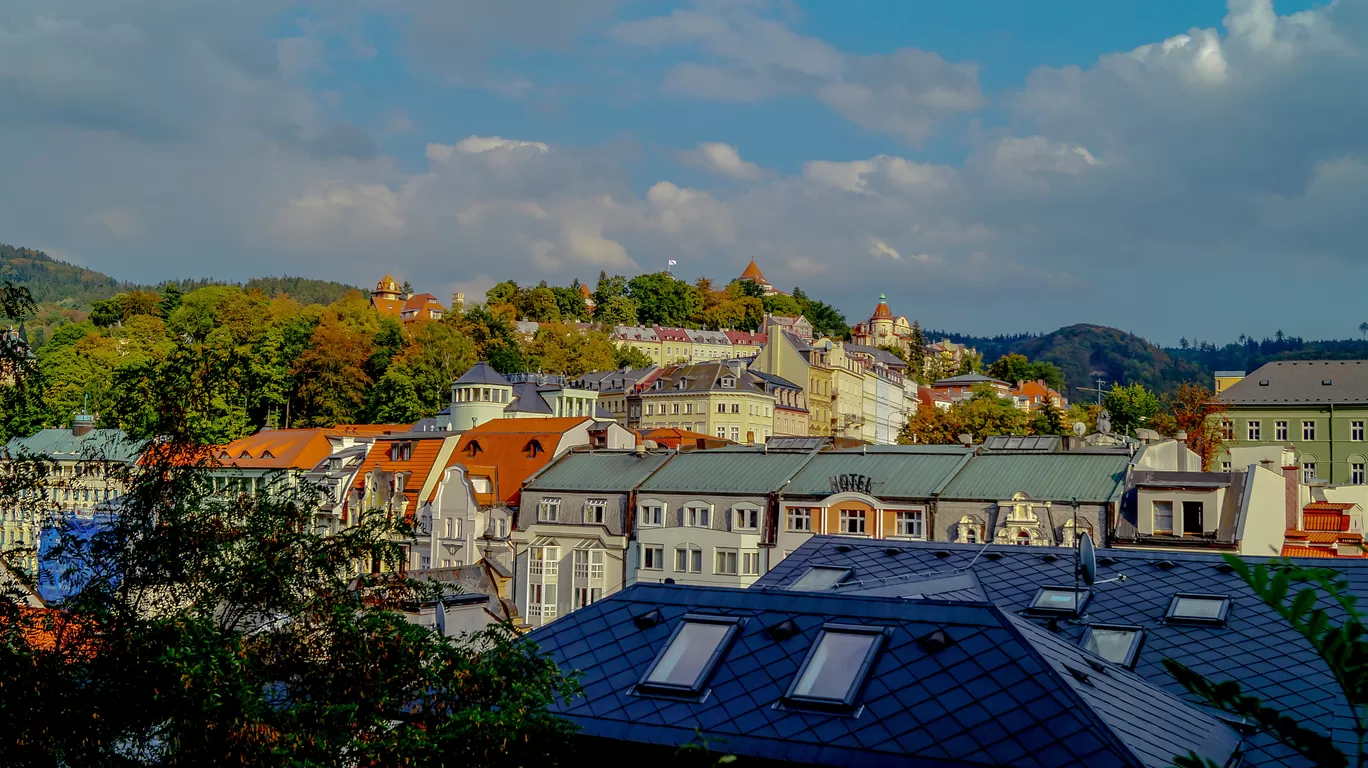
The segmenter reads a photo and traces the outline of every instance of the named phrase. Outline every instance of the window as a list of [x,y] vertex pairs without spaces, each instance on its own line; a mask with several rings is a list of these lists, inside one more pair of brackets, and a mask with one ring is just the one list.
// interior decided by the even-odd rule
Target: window
[[1106,660],[1129,669],[1133,667],[1143,642],[1144,632],[1140,627],[1113,625],[1092,625],[1087,628],[1080,644],[1084,649]]
[[1233,423],[1229,420],[1223,419],[1221,423],[1222,435],[1225,440],[1234,440],[1234,430]]
[[701,573],[702,559],[702,548],[691,546],[681,546],[675,550],[675,571],[681,573]]
[[807,657],[785,696],[786,703],[821,707],[847,709],[852,708],[859,690],[868,674],[885,635],[881,627],[827,624]]
[[726,388],[736,388],[736,379],[732,377],[722,377],[720,381],[721,387]]
[[733,617],[686,615],[637,685],[642,691],[691,695],[701,693],[712,671],[739,629],[740,621]]
[[590,499],[586,501],[585,510],[585,523],[590,524],[603,524],[605,520],[607,503],[606,499]]
[[730,439],[734,442],[740,442],[740,431],[739,427],[735,426],[730,426]]
[[556,522],[558,518],[561,502],[561,498],[543,498],[538,502],[537,511],[538,515],[537,518],[539,522]]
[[730,413],[735,414],[740,414],[740,403],[730,403]]
[[1060,614],[1073,616],[1080,615],[1090,596],[1090,591],[1085,588],[1076,589],[1072,587],[1058,586],[1044,586],[1038,590],[1028,609],[1032,612],[1046,614]]
[[1361,485],[1365,483],[1365,463],[1351,463],[1351,475],[1350,484]]
[[1153,532],[1157,534],[1168,534],[1173,532],[1173,501],[1153,501]]
[[812,510],[808,508],[789,508],[787,514],[787,528],[791,531],[812,531]]
[[646,526],[661,526],[663,523],[663,506],[658,504],[649,504],[641,506],[641,511],[640,524]]
[[717,413],[727,413],[727,404],[719,402],[717,406]]
[[1353,441],[1360,442],[1364,440],[1364,421],[1357,420],[1355,421],[1351,421],[1351,440]]
[[659,546],[643,546],[642,551],[642,568],[649,570],[662,570],[664,566],[663,561],[663,547]]
[[650,415],[654,415],[654,404],[648,403],[645,407],[645,414],[649,416]]
[[1261,439],[1261,422],[1257,421],[1249,421],[1247,425],[1247,436],[1249,440],[1256,441]]
[[734,519],[733,528],[737,530],[757,530],[759,521],[759,509],[747,508],[739,508],[734,510]]
[[574,590],[573,607],[575,609],[583,608],[602,598],[603,592],[602,588],[592,587],[576,587]]
[[862,510],[841,510],[839,513],[839,532],[846,534],[864,534],[866,531],[866,513]]
[[1223,625],[1229,612],[1231,600],[1228,596],[1201,594],[1180,594],[1174,596],[1164,618],[1171,623],[1210,624]]
[[1232,466],[1231,461],[1227,460],[1221,461],[1221,471],[1225,472],[1229,472],[1232,470]]
[[1204,502],[1192,501],[1182,501],[1183,519],[1183,535],[1201,535],[1204,531]]
[[751,576],[759,576],[759,551],[741,552],[741,571],[742,575]]
[[1311,483],[1316,477],[1316,462],[1302,462],[1302,479],[1303,483]]
[[1288,421],[1275,421],[1275,440],[1282,441],[1288,440]]
[[684,518],[684,525],[691,527],[710,527],[710,508],[702,506],[686,507]]
[[800,591],[818,591],[833,588],[849,577],[852,571],[848,568],[832,566],[812,566],[796,581],[787,588],[791,590]]
[[1303,441],[1315,441],[1315,421],[1303,421],[1302,425]]
[[917,538],[923,538],[923,513],[919,510],[914,511],[899,511],[895,513],[895,527],[896,535]]
[[673,402],[671,405],[671,413],[675,415],[680,414],[680,404],[677,402]]
[[714,573],[718,575],[738,575],[739,558],[737,550],[731,550],[717,549],[715,553],[715,566]]

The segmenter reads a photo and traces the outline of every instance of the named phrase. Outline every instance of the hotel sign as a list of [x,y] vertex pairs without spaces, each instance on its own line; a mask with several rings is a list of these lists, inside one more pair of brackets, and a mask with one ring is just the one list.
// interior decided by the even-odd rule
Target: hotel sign
[[830,482],[832,493],[849,492],[857,492],[872,496],[872,489],[873,481],[871,477],[859,474],[843,474],[830,476]]

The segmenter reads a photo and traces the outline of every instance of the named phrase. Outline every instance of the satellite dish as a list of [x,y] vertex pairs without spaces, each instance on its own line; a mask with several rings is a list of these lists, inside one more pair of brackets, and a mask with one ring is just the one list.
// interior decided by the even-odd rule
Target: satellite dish
[[1078,573],[1084,583],[1090,587],[1095,584],[1097,566],[1094,546],[1088,533],[1082,533],[1077,543]]
[[1075,422],[1072,429],[1075,434],[1080,437],[1084,436],[1087,430],[1087,425],[1083,422]]

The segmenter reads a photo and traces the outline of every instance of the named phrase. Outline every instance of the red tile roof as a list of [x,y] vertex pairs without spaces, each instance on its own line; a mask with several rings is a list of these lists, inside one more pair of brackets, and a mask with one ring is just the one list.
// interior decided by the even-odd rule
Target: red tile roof
[[1309,506],[1303,514],[1303,528],[1307,531],[1332,531],[1336,532],[1347,531],[1350,523],[1350,516],[1337,512],[1327,512],[1311,511]]
[[401,316],[403,308],[403,301],[382,298],[373,296],[371,300],[374,307],[380,314],[397,318]]
[[322,428],[305,429],[264,429],[251,436],[243,438],[213,449],[213,457],[219,465],[244,469],[292,469],[309,470],[333,451],[328,438],[329,430]]
[[[375,444],[368,453],[354,480],[353,489],[364,491],[367,475],[377,471],[388,473],[409,473],[404,485],[404,496],[409,503],[409,514],[415,513],[418,505],[418,495],[427,478],[433,470],[438,455],[448,435],[444,433],[426,435],[422,433],[407,433],[396,435],[384,435],[377,437]],[[409,459],[390,459],[390,448],[395,442],[412,441],[413,447]]]
[[752,258],[741,274],[739,279],[744,279],[767,284],[768,282],[763,274]]
[[[538,419],[497,419],[489,421],[463,433],[455,449],[441,470],[461,464],[472,477],[489,478],[492,490],[488,497],[477,493],[477,502],[486,505],[498,503],[508,506],[517,506],[523,483],[552,460],[567,432],[591,420],[585,417],[563,417]],[[429,499],[436,496],[437,489],[435,485]],[[472,453],[472,445],[477,446]]]
[[1352,509],[1358,505],[1351,503],[1336,503],[1320,501],[1308,503],[1304,508],[1304,511],[1313,511],[1344,512]]
[[1281,550],[1281,556],[1286,557],[1315,558],[1333,558],[1337,556],[1329,550],[1325,549],[1289,545],[1285,544]]
[[723,332],[734,345],[740,345],[763,346],[768,340],[767,334],[762,332],[752,332],[744,331],[728,330]]
[[689,337],[684,329],[676,328],[667,328],[657,326],[653,328],[659,339],[663,341],[684,342],[690,341]]
[[734,444],[733,442],[724,438],[719,438],[701,433],[669,427],[663,427],[646,430],[636,430],[643,440],[653,440],[657,445],[679,450],[683,446],[690,448],[701,446],[711,448]]

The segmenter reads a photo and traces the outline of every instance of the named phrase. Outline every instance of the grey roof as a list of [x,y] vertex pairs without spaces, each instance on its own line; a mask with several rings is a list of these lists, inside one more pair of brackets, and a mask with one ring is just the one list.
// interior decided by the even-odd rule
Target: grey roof
[[990,453],[975,456],[945,488],[940,497],[946,499],[981,500],[986,501],[1009,499],[1014,493],[1021,492],[1036,500],[1068,501],[1075,498],[1082,502],[1098,503],[1115,501],[1121,497],[1130,460],[1129,454],[1035,453],[1021,454]]
[[1000,384],[1008,387],[1008,383],[979,373],[971,373],[940,379],[933,383],[933,386],[951,386],[981,383],[988,384]]
[[[638,584],[535,630],[530,636],[564,671],[578,670],[585,695],[557,701],[551,708],[579,725],[586,736],[660,747],[662,760],[699,734],[731,754],[779,763],[851,766],[1016,766],[1036,768],[1158,768],[1190,750],[1226,765],[1240,739],[1226,724],[1136,675],[1097,659],[990,604],[664,585]],[[804,710],[781,702],[826,623],[881,625],[885,638],[856,697],[856,714]],[[636,687],[683,618],[691,613],[736,616],[744,621],[706,681],[707,693],[696,701],[652,697]],[[777,639],[766,631],[787,622],[794,633]],[[638,620],[649,613],[660,618],[649,624]],[[946,644],[930,645],[937,632]]]
[[1265,364],[1220,394],[1220,400],[1232,405],[1286,404],[1368,404],[1368,361],[1350,360],[1346,361],[1284,361]]
[[616,326],[614,330],[614,336],[622,340],[658,341],[659,339],[653,328],[644,326]]
[[1246,372],[1242,370],[1236,371],[1226,371],[1214,371],[1214,377],[1242,377],[1246,375]]
[[483,384],[505,386],[509,386],[509,381],[485,361],[478,362],[455,382],[457,385],[472,384]]
[[754,448],[693,451],[678,454],[640,486],[640,492],[711,493],[764,495],[777,490],[809,460],[809,455],[801,453],[769,453]]
[[766,451],[810,451],[829,443],[829,438],[818,436],[801,437],[797,436],[771,436],[764,444]]
[[872,481],[872,495],[881,498],[930,498],[943,488],[968,458],[969,449],[958,446],[880,446],[885,450],[853,449],[824,452],[815,456],[784,490],[787,495],[824,496],[834,493],[831,480],[834,476],[851,474],[869,476]]
[[869,355],[886,365],[897,367],[904,367],[908,364],[903,359],[885,350],[872,346],[849,343],[844,344],[845,351],[849,353],[864,354]]
[[[658,390],[653,388],[643,392],[642,395],[665,395],[682,391],[687,392],[731,391],[761,393],[765,392],[764,384],[756,372],[745,369],[740,370],[739,375],[726,363],[733,361],[714,361],[680,366],[664,369],[657,381],[662,387]],[[719,380],[725,376],[737,378],[737,385],[734,389],[721,387]],[[681,381],[685,384],[682,390],[676,387]]]
[[511,413],[552,414],[552,410],[541,393],[544,388],[532,382],[523,382],[513,386],[514,399],[504,412]]
[[803,390],[802,386],[782,377],[768,373],[756,370],[749,370],[750,374],[759,378],[769,384],[774,386],[792,389]]
[[[1325,662],[1298,632],[1261,601],[1218,554],[1134,549],[1097,549],[1099,580],[1081,621],[1057,622],[1050,633],[1067,645],[1078,645],[1088,624],[1139,626],[1146,632],[1134,670],[1141,678],[1179,697],[1190,698],[1162,664],[1169,657],[1216,682],[1238,679],[1246,691],[1318,732],[1331,734],[1344,748],[1356,749],[1351,715]],[[1073,584],[1073,550],[1043,547],[961,545],[941,542],[871,541],[851,537],[815,536],[792,553],[757,581],[751,589],[784,591],[813,565],[852,568],[851,579],[870,583],[914,573],[922,578],[960,573],[971,567],[991,601],[1007,613],[1025,611],[1040,586]],[[1232,604],[1224,626],[1180,625],[1163,620],[1174,594],[1193,593],[1231,596]],[[1257,733],[1246,738],[1245,766],[1311,766],[1269,737]],[[1368,560],[1357,559],[1299,560],[1303,565],[1334,568],[1349,582],[1348,592],[1362,601],[1368,594]],[[1324,600],[1320,604],[1338,621],[1337,609]],[[1125,582],[1111,581],[1121,574],[1129,576]],[[1268,562],[1262,558],[1244,558],[1254,562]]]
[[684,329],[691,342],[719,345],[730,345],[731,343],[727,336],[721,331],[716,331],[689,329]]
[[638,454],[632,451],[576,451],[572,450],[547,466],[526,483],[525,488],[540,491],[626,492],[635,488],[670,458],[674,454],[666,452],[645,454]]
[[800,353],[806,353],[812,350],[811,345],[800,336],[792,331],[788,330],[783,330],[781,335]]
[[50,428],[40,430],[27,438],[13,438],[4,447],[10,456],[28,455],[56,460],[76,460],[80,459],[122,462],[133,462],[141,453],[146,441],[132,439],[120,429],[96,429],[79,436],[75,435],[71,429]]

